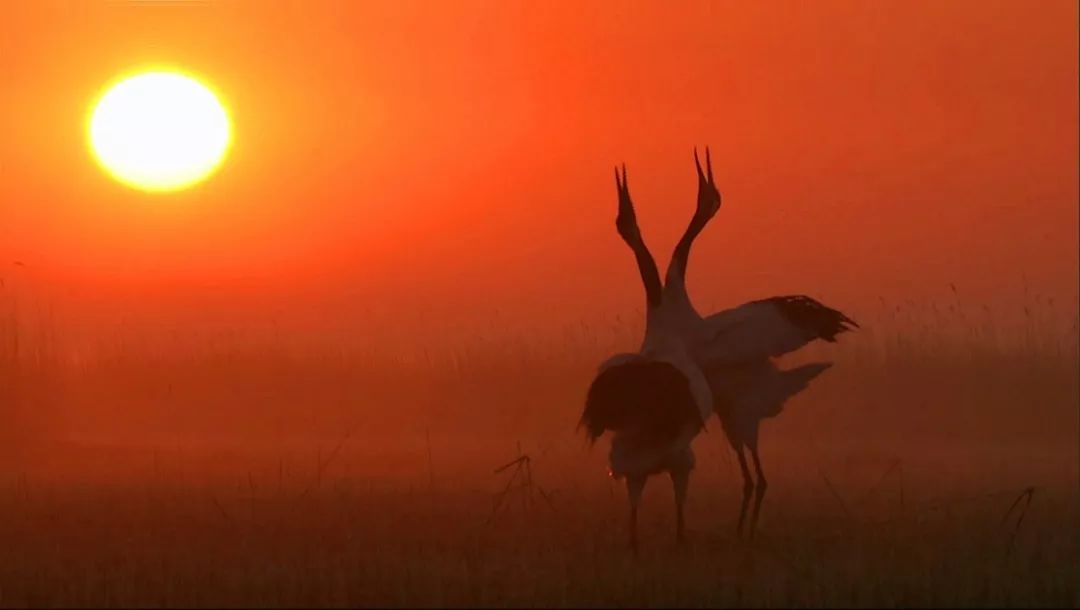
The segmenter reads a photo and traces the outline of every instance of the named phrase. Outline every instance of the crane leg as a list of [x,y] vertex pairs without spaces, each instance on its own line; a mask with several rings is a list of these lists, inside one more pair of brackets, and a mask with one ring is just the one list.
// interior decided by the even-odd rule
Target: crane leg
[[742,537],[744,523],[750,499],[750,495],[754,488],[754,482],[748,467],[742,445],[736,447],[736,451],[744,481],[743,493],[737,530],[738,535]]
[[752,539],[755,531],[762,502],[768,485],[761,465],[756,443],[750,445],[751,456],[753,460],[757,476],[757,481],[755,491],[755,501],[751,520],[750,537]]
[[638,553],[638,546],[637,525],[638,509],[644,486],[646,481],[646,477],[635,477],[627,476],[627,487],[630,504],[629,538],[631,550],[636,557]]
[[676,508],[676,542],[681,545],[685,542],[685,532],[684,509],[688,486],[689,474],[689,470],[679,469],[670,472],[673,484]]

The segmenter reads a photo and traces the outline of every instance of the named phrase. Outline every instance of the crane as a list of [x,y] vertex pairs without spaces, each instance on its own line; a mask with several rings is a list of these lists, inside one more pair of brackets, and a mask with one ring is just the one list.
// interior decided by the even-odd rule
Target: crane
[[[606,389],[598,392],[605,413],[637,414],[634,425],[639,429],[652,425],[664,431],[666,442],[689,454],[689,466],[668,469],[676,486],[677,536],[683,540],[683,508],[689,471],[694,467],[689,445],[708,419],[708,413],[692,428],[683,394],[673,390],[683,384],[659,383],[659,367],[668,362],[680,373],[697,404],[706,400],[717,415],[727,439],[738,458],[744,482],[737,531],[741,537],[751,496],[755,499],[749,534],[754,532],[767,485],[758,450],[760,421],[781,413],[784,403],[832,365],[821,361],[782,371],[772,360],[818,339],[834,343],[838,334],[859,327],[851,318],[805,295],[778,296],[754,301],[704,317],[694,308],[686,289],[685,279],[691,245],[719,209],[722,202],[713,177],[710,152],[706,146],[704,170],[694,150],[698,182],[697,207],[683,236],[675,247],[663,283],[638,228],[626,184],[625,165],[621,180],[615,171],[620,204],[616,224],[620,236],[633,250],[647,295],[645,342],[637,354],[619,354],[605,361],[586,398],[586,416],[597,384]],[[631,507],[632,545],[636,546],[635,519],[644,478],[627,478]],[[623,447],[621,455],[635,453],[617,430],[612,445],[613,465],[617,446]],[[606,429],[599,418],[589,432],[592,440]],[[750,451],[757,479],[752,476],[744,453]],[[674,421],[681,422],[683,435],[673,435]],[[658,387],[671,391],[666,402]],[[614,406],[621,398],[623,407]],[[643,366],[653,367],[647,374]]]
[[[805,389],[813,379],[832,366],[830,362],[816,362],[782,371],[773,359],[798,349],[815,340],[835,342],[838,334],[858,328],[858,324],[841,312],[804,295],[785,295],[756,300],[703,317],[694,309],[687,292],[685,279],[691,245],[719,208],[720,198],[713,176],[709,150],[706,146],[704,171],[695,149],[694,156],[699,186],[697,209],[683,237],[676,246],[665,277],[663,296],[678,312],[679,323],[677,327],[695,362],[705,374],[714,399],[714,408],[726,437],[738,459],[744,483],[737,532],[742,535],[751,493],[755,498],[749,533],[753,535],[767,485],[758,450],[759,431],[762,420],[779,415],[788,399]],[[745,454],[748,449],[753,461],[757,482],[750,473]]]
[[579,426],[584,426],[590,443],[594,443],[606,430],[613,433],[609,455],[609,472],[616,480],[625,479],[630,503],[629,539],[634,554],[638,551],[637,523],[640,500],[648,477],[667,472],[673,483],[677,517],[676,538],[681,544],[685,539],[684,510],[690,473],[695,463],[691,443],[712,413],[714,401],[705,373],[695,362],[683,333],[679,332],[677,312],[666,306],[656,265],[639,231],[623,165],[621,178],[617,167],[615,173],[619,204],[615,228],[634,253],[646,292],[646,333],[638,352],[617,354],[604,361],[588,390],[584,409]]

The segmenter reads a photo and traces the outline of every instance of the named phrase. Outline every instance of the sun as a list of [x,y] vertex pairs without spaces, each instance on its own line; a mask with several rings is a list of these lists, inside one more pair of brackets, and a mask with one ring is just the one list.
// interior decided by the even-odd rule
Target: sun
[[110,86],[93,105],[87,124],[87,137],[95,159],[115,180],[134,188],[151,192],[177,191],[203,181],[218,169],[231,146],[232,132],[229,114],[212,90],[194,78],[176,71],[146,71],[122,79]]

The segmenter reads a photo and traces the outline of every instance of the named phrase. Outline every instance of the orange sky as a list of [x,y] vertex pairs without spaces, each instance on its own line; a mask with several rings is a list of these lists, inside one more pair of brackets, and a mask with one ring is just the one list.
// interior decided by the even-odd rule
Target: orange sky
[[[1078,200],[1077,2],[904,2],[683,2],[557,2],[351,3],[169,2],[4,3],[0,47],[0,256],[30,265],[1,275],[33,275],[37,288],[75,299],[133,307],[224,307],[274,298],[279,313],[327,302],[381,307],[524,311],[612,311],[640,306],[643,296],[630,254],[615,236],[612,164],[625,160],[644,233],[662,267],[692,210],[696,188],[690,148],[710,143],[724,206],[701,239],[691,261],[691,290],[704,307],[780,293],[804,292],[855,311],[878,299],[935,298],[952,282],[984,301],[1020,292],[1023,276],[1035,289],[1071,300],[1076,293]],[[194,190],[166,196],[138,193],[111,181],[92,163],[81,129],[91,96],[117,73],[149,62],[170,62],[200,75],[219,89],[235,116],[235,148],[219,174]]]

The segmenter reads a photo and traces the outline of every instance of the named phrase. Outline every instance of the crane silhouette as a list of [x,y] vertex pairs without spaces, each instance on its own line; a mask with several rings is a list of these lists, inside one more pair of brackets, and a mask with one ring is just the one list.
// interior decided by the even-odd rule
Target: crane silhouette
[[[751,493],[755,499],[749,535],[754,532],[767,485],[758,450],[759,429],[762,420],[779,415],[786,401],[806,388],[812,380],[831,366],[830,362],[817,362],[782,371],[772,360],[818,339],[834,343],[838,334],[857,328],[858,324],[842,313],[804,295],[777,296],[754,301],[704,317],[693,307],[687,292],[685,279],[691,245],[715,213],[720,201],[712,172],[710,152],[705,148],[706,167],[703,171],[695,149],[694,156],[699,186],[697,209],[683,237],[677,245],[666,275],[663,294],[679,319],[677,327],[694,360],[706,375],[714,399],[714,408],[727,438],[738,458],[744,483],[737,530],[742,535]],[[751,453],[757,480],[752,477],[745,456],[746,449]]]
[[[713,176],[709,148],[705,148],[705,169],[694,151],[699,188],[695,213],[673,253],[662,285],[653,259],[641,238],[626,185],[625,167],[620,181],[616,170],[619,197],[618,232],[633,250],[647,295],[645,343],[638,354],[620,354],[605,362],[587,397],[584,420],[593,421],[589,436],[593,440],[606,429],[615,430],[612,447],[613,465],[620,436],[629,428],[640,430],[651,425],[664,430],[668,452],[676,448],[689,456],[688,466],[667,469],[675,483],[679,540],[684,538],[682,514],[689,472],[694,467],[689,445],[709,417],[707,412],[699,423],[689,419],[685,394],[673,390],[689,387],[697,403],[707,400],[737,456],[744,481],[737,531],[741,537],[751,496],[755,499],[749,535],[753,535],[767,485],[758,450],[760,421],[779,414],[787,400],[807,387],[810,381],[829,368],[831,363],[817,362],[781,371],[772,360],[818,339],[834,342],[838,334],[859,327],[851,318],[804,295],[779,296],[754,301],[704,317],[694,308],[687,293],[685,279],[691,245],[722,205]],[[635,525],[637,506],[645,476],[627,477],[631,506],[631,543],[636,546]],[[662,362],[669,362],[684,380],[678,385],[668,378],[666,386],[653,380]],[[593,391],[604,380],[600,411],[622,417],[588,418]],[[749,449],[757,477],[756,483],[744,456]],[[671,436],[675,421],[682,426],[682,436]],[[661,393],[661,387],[672,391],[667,401]],[[633,454],[633,445],[624,441],[626,453]],[[622,421],[622,431],[613,425]],[[666,469],[655,467],[650,474]],[[640,368],[625,368],[632,363]]]
[[635,554],[638,549],[637,527],[638,507],[648,476],[667,472],[673,481],[677,520],[676,538],[681,544],[685,539],[684,508],[690,473],[696,462],[690,446],[713,410],[713,397],[704,372],[695,362],[682,332],[674,325],[680,321],[665,298],[656,265],[640,233],[629,192],[624,165],[621,178],[617,167],[615,173],[619,204],[615,228],[634,253],[646,292],[646,336],[638,352],[617,354],[603,362],[588,391],[581,420],[591,444],[606,431],[613,431],[609,460],[610,473],[616,480],[625,478],[630,505],[630,545]]

